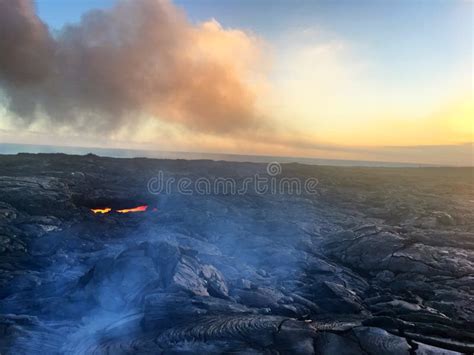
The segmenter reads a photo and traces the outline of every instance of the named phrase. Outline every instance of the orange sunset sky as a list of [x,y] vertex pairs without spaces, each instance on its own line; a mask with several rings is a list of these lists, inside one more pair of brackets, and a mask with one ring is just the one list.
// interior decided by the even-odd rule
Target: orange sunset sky
[[127,1],[101,0],[78,2],[70,6],[58,0],[13,0],[1,4],[0,51],[0,142],[146,149],[172,151],[206,152],[425,163],[453,165],[473,165],[474,104],[473,93],[473,2],[469,1],[236,1]]

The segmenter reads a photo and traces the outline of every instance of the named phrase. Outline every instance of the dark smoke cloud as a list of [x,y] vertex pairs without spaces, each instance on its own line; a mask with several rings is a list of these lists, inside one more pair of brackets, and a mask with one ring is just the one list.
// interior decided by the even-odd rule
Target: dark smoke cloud
[[[20,122],[28,124],[43,116],[58,126],[88,129],[99,132],[112,132],[123,127],[133,127],[141,116],[153,117],[203,131],[216,133],[229,132],[252,126],[256,121],[254,88],[245,80],[246,71],[252,64],[252,51],[257,50],[253,39],[241,31],[225,31],[215,21],[197,26],[189,23],[184,14],[169,2],[157,0],[125,0],[108,10],[97,10],[87,13],[78,25],[69,25],[53,36],[37,16],[32,2],[28,0],[0,0],[0,85],[8,101],[8,108]],[[248,53],[242,59],[239,52]],[[235,57],[228,54],[235,51]]]
[[43,79],[50,74],[50,60],[53,54],[54,43],[50,36],[47,28],[36,16],[29,0],[0,0],[0,77],[5,80],[15,85],[21,86],[30,84]]

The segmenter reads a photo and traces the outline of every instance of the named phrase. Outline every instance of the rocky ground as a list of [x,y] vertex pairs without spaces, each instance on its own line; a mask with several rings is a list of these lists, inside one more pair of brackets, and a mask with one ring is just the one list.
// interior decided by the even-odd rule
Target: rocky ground
[[[473,353],[474,347],[474,215],[473,168],[350,168],[283,164],[281,177],[318,178],[316,194],[265,193],[186,195],[174,190],[156,195],[148,192],[148,180],[164,170],[166,176],[197,178],[233,177],[239,180],[255,174],[266,174],[266,164],[201,161],[102,158],[96,156],[36,155],[0,156],[0,354],[154,354],[158,353],[393,354],[430,354]],[[147,212],[94,214],[89,209],[108,206],[115,210],[147,204]]]

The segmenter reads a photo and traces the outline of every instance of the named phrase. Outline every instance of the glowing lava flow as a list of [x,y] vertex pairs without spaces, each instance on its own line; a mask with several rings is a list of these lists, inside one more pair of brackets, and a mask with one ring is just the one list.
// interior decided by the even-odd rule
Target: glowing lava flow
[[113,209],[109,208],[100,208],[96,209],[91,209],[92,212],[96,214],[104,214],[108,213]]
[[[141,205],[143,206],[138,206],[133,208],[127,209],[115,210],[115,212],[123,214],[128,213],[140,212],[144,212],[147,211],[148,206],[146,205]],[[101,208],[91,209],[91,211],[95,214],[106,214],[112,211],[112,208],[106,207],[108,208]]]
[[148,206],[146,205],[141,205],[143,206],[138,206],[134,208],[128,209],[117,210],[116,212],[121,213],[126,213],[139,212],[143,212],[147,210]]

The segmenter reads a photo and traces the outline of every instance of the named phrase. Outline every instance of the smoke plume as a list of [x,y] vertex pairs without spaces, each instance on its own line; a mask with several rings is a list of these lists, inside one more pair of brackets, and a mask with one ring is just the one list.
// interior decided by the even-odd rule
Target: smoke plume
[[34,4],[29,0],[0,0],[0,86],[7,101],[8,109],[20,124],[29,124],[40,118],[49,120],[56,125],[105,133],[137,124],[140,118],[154,118],[210,133],[230,132],[250,127],[257,122],[255,103],[257,87],[250,79],[251,73],[260,70],[259,40],[242,31],[223,29],[215,20],[198,25],[190,23],[183,12],[168,1],[154,0],[122,0],[111,9],[90,11],[83,16],[80,23],[66,26],[57,33],[52,33],[36,14]]

